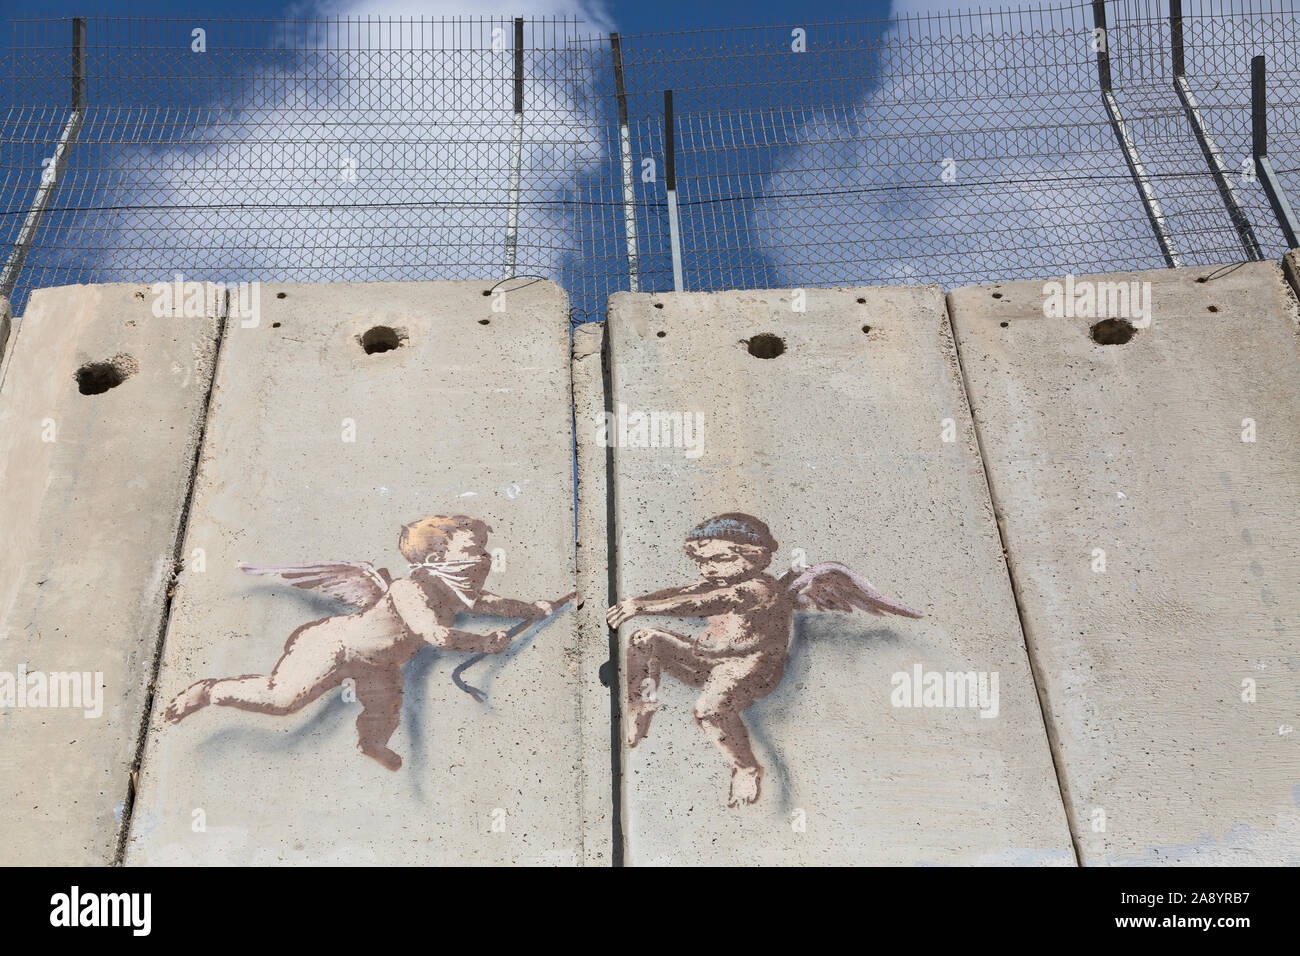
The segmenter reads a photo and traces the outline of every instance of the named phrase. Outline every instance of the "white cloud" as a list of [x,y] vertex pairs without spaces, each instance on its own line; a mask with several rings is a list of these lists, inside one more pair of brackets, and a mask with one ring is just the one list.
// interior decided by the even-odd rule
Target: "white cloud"
[[[116,214],[98,272],[137,278],[183,272],[187,277],[235,280],[253,278],[308,281],[503,277],[511,163],[513,36],[507,21],[501,31],[504,49],[492,49],[492,31],[475,27],[447,28],[430,21],[475,13],[467,3],[335,3],[297,9],[295,15],[350,18],[328,33],[304,32],[292,46],[293,56],[241,55],[211,48],[219,70],[255,65],[226,101],[195,111],[184,135],[166,125],[157,145],[133,147],[116,156],[117,190],[134,209]],[[557,276],[570,249],[573,226],[558,200],[586,164],[599,160],[603,147],[596,116],[574,96],[563,54],[527,53],[518,274]],[[589,0],[531,0],[512,4],[525,17],[581,17],[581,33],[610,28],[603,4]],[[411,16],[422,22],[392,22],[387,18]]]
[[[933,281],[947,286],[1059,274],[1161,267],[1164,263],[1099,94],[1089,3],[1066,11],[1029,3],[1033,36],[1026,36],[1025,21],[1002,15],[934,17],[948,5],[917,0],[898,0],[895,13],[922,17],[899,25],[884,41],[877,81],[852,107],[824,110],[792,133],[790,145],[776,162],[753,214],[760,244],[773,258],[782,284]],[[1196,261],[1235,261],[1243,256],[1171,86],[1164,62],[1168,45],[1159,11],[1148,25],[1124,19],[1122,5],[1110,4],[1112,40],[1130,48],[1112,51],[1120,103],[1151,173],[1178,250]],[[1193,21],[1188,3],[1189,74],[1215,73],[1204,85],[1241,92],[1249,52],[1278,50],[1267,29]],[[1206,112],[1232,166],[1246,151],[1240,135],[1247,113],[1238,105]],[[1255,186],[1241,192],[1257,221],[1268,221]],[[954,178],[944,182],[945,159]],[[1240,62],[1239,76],[1227,75]],[[1206,49],[1194,46],[1205,35]]]
[[[87,221],[80,246],[95,250],[94,277],[162,278],[178,270],[193,278],[333,280],[502,277],[504,271],[511,132],[511,50],[492,51],[487,33],[436,28],[437,19],[473,12],[460,3],[304,5],[295,15],[344,17],[345,52],[301,36],[293,58],[211,51],[210,73],[227,74],[259,64],[225,101],[200,110],[139,110],[132,134],[155,140],[119,152],[102,197],[132,209]],[[1035,13],[1038,34],[1027,40],[1021,24],[1004,15],[924,17],[887,36],[868,92],[849,107],[814,103],[764,118],[760,149],[778,152],[746,220],[687,207],[688,278],[712,272],[747,275],[760,254],[773,262],[777,285],[934,281],[945,285],[1157,266],[1163,263],[1098,96],[1089,5]],[[577,259],[581,208],[568,203],[605,156],[609,118],[571,85],[564,53],[529,54],[518,272],[566,279],[585,310],[601,309],[593,291],[617,284],[598,272],[622,268],[620,259]],[[1119,93],[1145,158],[1150,159],[1179,240],[1224,261],[1240,257],[1164,76],[1157,95],[1150,84]],[[1191,19],[1197,0],[1189,0],[1189,71],[1207,74],[1203,99],[1225,102],[1206,113],[1229,158],[1244,155],[1241,88],[1221,76],[1257,49],[1294,60],[1285,30]],[[524,17],[582,17],[581,34],[600,34],[615,27],[601,0],[532,0],[516,7]],[[946,3],[899,0],[896,13],[946,13]],[[1270,217],[1257,188],[1242,190],[1257,225]],[[615,236],[617,210],[610,211],[597,239]],[[424,26],[393,24],[389,16],[423,18]],[[599,175],[600,198],[608,199],[608,165]],[[752,162],[733,152],[718,162]],[[941,179],[948,158],[957,177]],[[1114,25],[1123,5],[1110,4]]]
[[[434,0],[391,0],[391,2],[323,2],[300,4],[293,8],[292,16],[321,16],[399,18],[408,17],[431,19],[450,17],[493,16],[493,11],[484,9],[482,5],[468,2],[438,2]],[[581,19],[592,31],[607,32],[616,28],[603,0],[511,0],[502,6],[509,10],[500,14],[502,18],[517,17],[532,18],[553,17],[575,17]]]

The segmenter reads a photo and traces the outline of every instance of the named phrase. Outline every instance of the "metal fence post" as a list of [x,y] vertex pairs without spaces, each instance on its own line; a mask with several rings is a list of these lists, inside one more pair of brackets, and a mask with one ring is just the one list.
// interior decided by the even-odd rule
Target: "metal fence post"
[[524,32],[524,18],[514,18],[513,121],[509,205],[506,241],[506,277],[515,277],[517,264],[518,235],[522,164],[523,114]]
[[673,103],[673,90],[664,90],[664,101],[665,169],[674,291],[679,292],[683,291],[683,282],[679,216],[676,186]]
[[1093,21],[1100,41],[1097,47],[1098,76],[1104,103],[1112,128],[1124,157],[1163,256],[1169,268],[1181,265],[1166,228],[1165,216],[1148,178],[1145,168],[1138,157],[1135,145],[1119,110],[1118,104],[1112,92],[1112,77],[1109,56],[1109,38],[1104,0],[1092,0]]
[[1218,149],[1205,127],[1198,104],[1185,77],[1185,67],[1182,0],[1170,0],[1170,16],[1173,83],[1233,226],[1237,232],[1247,259],[1260,262],[1264,257],[1249,220],[1237,199],[1228,168],[1224,165]]
[[0,296],[9,297],[16,286],[23,265],[57,185],[67,163],[70,150],[79,133],[84,121],[85,109],[86,67],[85,55],[86,31],[85,18],[74,18],[71,79],[72,107],[53,154],[44,163],[36,193],[8,258],[0,275]]
[[620,37],[619,33],[611,33],[610,40],[618,109],[624,219],[629,280],[629,291],[639,292],[637,229],[634,187],[634,167],[632,157],[625,79]]
[[1277,177],[1267,154],[1266,71],[1264,55],[1257,55],[1251,60],[1252,148],[1255,168],[1290,249],[1300,248],[1300,226]]

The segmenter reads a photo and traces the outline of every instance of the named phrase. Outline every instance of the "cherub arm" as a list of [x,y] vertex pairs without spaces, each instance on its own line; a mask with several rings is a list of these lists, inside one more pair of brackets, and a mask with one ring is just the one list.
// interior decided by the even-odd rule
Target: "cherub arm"
[[577,596],[577,592],[573,593],[554,601],[520,601],[512,597],[505,597],[486,591],[480,591],[477,600],[474,604],[474,614],[490,614],[500,618],[519,618],[523,620],[536,620],[555,613],[556,608]]
[[687,615],[705,617],[744,607],[754,603],[751,593],[743,585],[705,590],[695,590],[690,587],[665,589],[634,599],[639,614],[667,616]]
[[611,627],[617,627],[630,618],[641,615],[705,617],[748,608],[760,603],[767,590],[752,580],[735,585],[719,588],[704,588],[698,584],[665,589],[622,601],[607,611],[607,621]]
[[388,599],[394,611],[404,626],[423,641],[433,646],[459,651],[472,651],[486,653],[499,653],[509,644],[508,629],[501,629],[485,634],[481,634],[456,628],[443,623],[429,605],[422,588],[415,581],[404,579],[394,582],[389,588]]

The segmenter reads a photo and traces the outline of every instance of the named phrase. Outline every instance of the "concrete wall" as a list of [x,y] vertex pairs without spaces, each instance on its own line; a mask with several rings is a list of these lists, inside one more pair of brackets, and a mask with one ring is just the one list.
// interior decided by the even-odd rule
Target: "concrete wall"
[[[1284,261],[1070,280],[1137,283],[1136,331],[1123,345],[1093,340],[1099,315],[1047,317],[1044,281],[955,290],[945,303],[934,287],[807,290],[800,312],[790,291],[614,296],[609,323],[567,331],[565,294],[543,282],[497,297],[485,282],[262,286],[254,315],[205,307],[189,318],[155,316],[150,286],[73,287],[35,292],[0,361],[0,838],[10,863],[333,863],[915,863],[1115,864],[1300,862],[1295,721],[1300,460],[1300,255]],[[403,524],[459,513],[491,524],[489,590],[530,601],[580,590],[586,599],[462,675],[488,695],[480,704],[451,682],[470,651],[426,648],[400,666],[400,703],[356,662],[408,651],[361,576],[360,610],[276,574],[247,574],[238,566],[369,561],[399,577],[457,573],[443,564],[413,572],[397,544]],[[698,522],[730,511],[767,523],[776,544],[771,575],[837,560],[922,617],[796,608],[790,623],[770,627],[782,590],[728,620],[792,638],[780,673],[678,652],[656,629],[694,640],[727,605],[643,606],[614,633],[605,622],[608,605],[701,579],[685,539]],[[17,700],[19,675],[87,672],[102,695],[101,716]],[[746,561],[742,517],[700,535],[695,557]],[[996,713],[931,681],[997,678]],[[755,750],[736,789],[718,739],[735,758],[739,712]],[[386,720],[396,771],[358,750],[360,715],[370,743]],[[670,429],[660,447],[642,447],[637,414],[659,414]],[[480,634],[513,623],[461,609],[455,625]],[[267,680],[293,634],[323,655],[294,658]],[[847,586],[823,569],[816,586],[825,605]],[[231,684],[197,680],[261,675],[242,702]],[[170,723],[169,705],[216,701]],[[328,674],[296,697],[285,690],[318,670]]]
[[[302,864],[577,863],[585,858],[580,664],[573,609],[463,675],[488,694],[483,704],[455,687],[451,672],[469,653],[428,648],[407,661],[398,676],[403,697],[370,685],[372,670],[360,667],[350,690],[333,671],[317,699],[286,715],[209,705],[172,724],[166,706],[199,679],[268,674],[293,633],[308,654],[302,662],[283,665],[270,690],[361,660],[402,663],[386,616],[355,631],[357,614],[304,634],[301,627],[353,609],[277,577],[244,574],[239,564],[368,561],[402,579],[412,573],[397,546],[402,525],[433,515],[469,515],[491,525],[488,549],[498,549],[486,586],[495,593],[531,601],[559,597],[575,590],[570,361],[566,298],[555,285],[540,282],[506,295],[502,312],[484,282],[262,286],[258,326],[232,319],[223,349],[184,551],[187,558],[170,619],[126,863]],[[364,709],[383,720],[386,708],[397,724],[388,745],[403,763],[396,771],[359,752],[357,722]],[[368,354],[362,346],[379,329],[393,330],[398,347]],[[482,631],[507,624],[461,613],[458,626]]]
[[1294,294],[1300,295],[1300,250],[1292,250],[1283,259],[1283,270]]
[[9,299],[0,295],[0,367],[2,367],[8,341],[10,337],[13,317]]
[[984,456],[1044,700],[1048,709],[1074,832],[1084,864],[1224,863],[1293,865],[1300,861],[1299,759],[1293,730],[1300,658],[1300,592],[1296,588],[1300,535],[1300,379],[1295,302],[1275,263],[1255,263],[1212,269],[1191,268],[1079,279],[1075,295],[1101,282],[1150,283],[1149,326],[1136,328],[1127,343],[1099,344],[1092,330],[1103,316],[1045,317],[1043,281],[956,290],[948,298]]
[[585,737],[583,778],[584,818],[588,834],[586,861],[588,865],[608,865],[621,859],[621,844],[616,843],[619,824],[614,793],[617,765],[611,749],[611,682],[615,649],[604,615],[610,597],[608,529],[607,447],[600,440],[595,424],[602,419],[606,394],[604,367],[605,328],[603,323],[588,323],[574,329],[572,348],[573,404],[577,477],[577,527],[576,548],[579,588],[586,601],[576,614],[581,664],[580,699]]
[[35,291],[11,347],[0,392],[0,808],[0,863],[36,865],[108,864],[116,856],[175,558],[175,552],[210,387],[221,297],[211,296],[215,309],[189,317],[156,317],[149,286],[105,284]]
[[[778,655],[792,636],[785,672],[755,685],[743,654],[730,659],[697,657],[700,617],[640,615],[622,625],[625,672],[638,682],[638,640],[665,670],[658,686],[639,688],[659,703],[647,736],[622,754],[626,858],[631,864],[992,863],[1073,864],[1074,857],[940,292],[935,287],[807,290],[806,312],[795,312],[789,292],[613,296],[609,319],[615,413],[627,416],[628,441],[614,423],[615,569],[620,600],[702,580],[683,548],[688,531],[711,516],[740,511],[766,522],[778,544],[770,571],[836,560],[867,577],[879,591],[924,613],[921,619],[800,609],[792,622],[754,610],[720,626],[772,628]],[[740,711],[763,770],[758,801],[744,806],[722,755],[704,731]],[[997,707],[923,706],[921,683],[931,674],[997,675]],[[689,415],[703,433],[700,447],[637,447],[635,414]],[[684,636],[680,651],[656,638],[656,627]],[[631,729],[636,704],[624,700],[623,729]]]

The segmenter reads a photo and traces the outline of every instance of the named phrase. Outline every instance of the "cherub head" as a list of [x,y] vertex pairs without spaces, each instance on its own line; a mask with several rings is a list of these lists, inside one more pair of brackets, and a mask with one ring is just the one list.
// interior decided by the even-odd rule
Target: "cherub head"
[[722,581],[735,581],[752,577],[766,569],[770,563],[777,544],[766,525],[755,517],[741,513],[727,513],[710,518],[696,526],[687,535],[685,549],[687,554],[697,565],[705,580]]
[[487,538],[492,529],[483,521],[464,515],[437,515],[404,525],[399,540],[399,550],[413,567],[431,561],[473,561],[485,558]]

